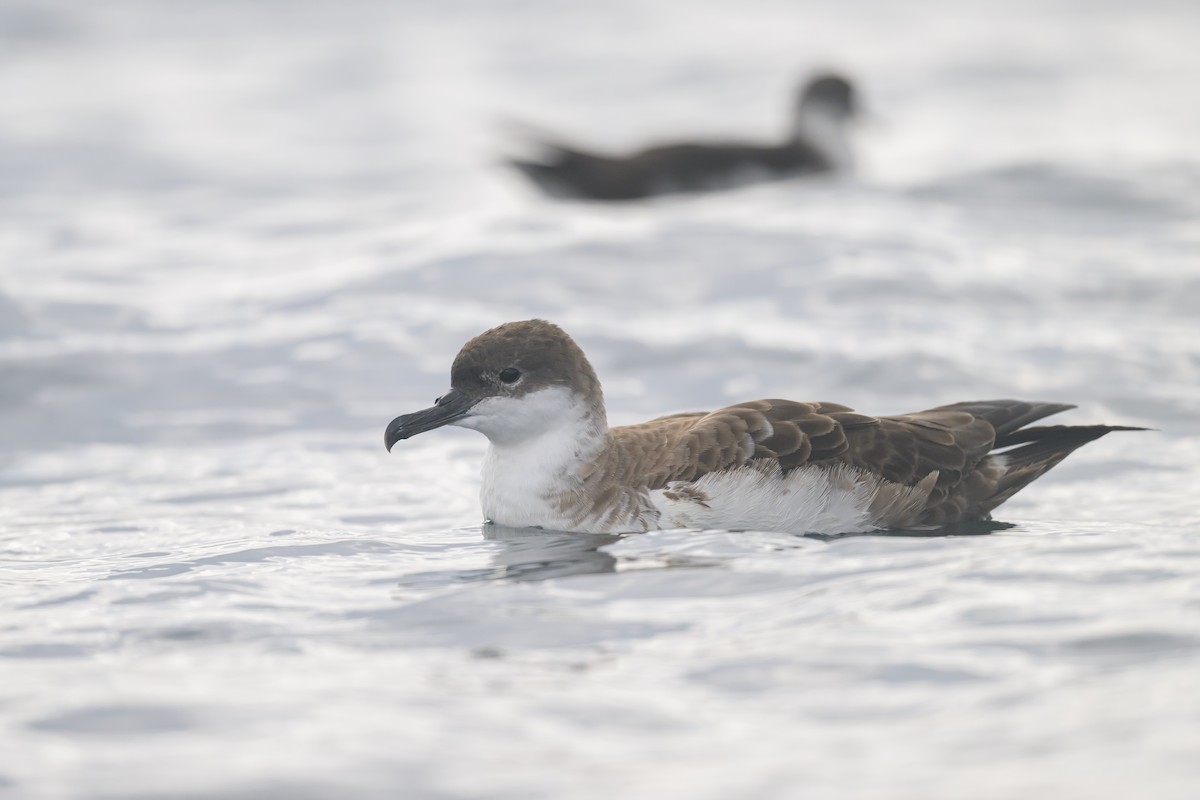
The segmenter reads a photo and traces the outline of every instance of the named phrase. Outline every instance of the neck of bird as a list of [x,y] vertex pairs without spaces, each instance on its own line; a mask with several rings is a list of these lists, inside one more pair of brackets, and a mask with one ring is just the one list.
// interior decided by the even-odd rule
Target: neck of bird
[[833,166],[843,168],[851,166],[851,157],[845,121],[843,116],[821,103],[804,103],[799,109],[794,121],[791,135],[792,141],[803,141],[815,147],[828,158]]
[[602,408],[598,413],[593,409],[581,405],[579,413],[558,420],[534,435],[517,439],[491,440],[492,458],[506,469],[521,471],[528,481],[550,480],[575,474],[579,464],[590,460],[605,446],[607,439],[607,426]]

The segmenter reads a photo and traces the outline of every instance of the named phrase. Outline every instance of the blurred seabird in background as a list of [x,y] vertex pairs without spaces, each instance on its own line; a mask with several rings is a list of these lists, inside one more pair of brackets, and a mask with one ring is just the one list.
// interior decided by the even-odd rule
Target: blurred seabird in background
[[850,168],[852,162],[847,126],[860,111],[856,89],[846,77],[826,72],[808,79],[799,92],[792,125],[784,140],[775,144],[756,144],[740,142],[686,142],[657,145],[625,155],[603,155],[537,135],[532,143],[539,151],[537,158],[511,158],[506,162],[528,178],[551,197],[611,201],[633,200],[658,195],[719,190],[753,183]]

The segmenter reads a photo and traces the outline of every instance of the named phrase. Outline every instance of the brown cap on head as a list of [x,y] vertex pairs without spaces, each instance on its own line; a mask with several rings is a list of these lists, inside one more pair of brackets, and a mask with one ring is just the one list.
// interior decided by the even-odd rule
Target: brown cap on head
[[859,111],[855,88],[849,79],[834,73],[818,73],[805,82],[800,92],[799,99],[799,106],[821,106],[842,116],[851,116]]
[[475,337],[463,346],[453,363],[451,371],[451,384],[454,389],[478,397],[502,394],[517,397],[550,386],[566,386],[580,396],[593,400],[594,410],[603,420],[604,412],[600,382],[582,350],[560,327],[544,320],[534,319],[502,324]]

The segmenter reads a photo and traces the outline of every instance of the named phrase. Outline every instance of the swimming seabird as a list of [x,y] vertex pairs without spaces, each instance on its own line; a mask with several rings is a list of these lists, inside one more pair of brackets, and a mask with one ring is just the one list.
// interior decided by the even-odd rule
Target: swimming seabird
[[1105,425],[1029,427],[1032,422],[1068,409],[1072,405],[1011,400],[961,402],[899,416],[869,416],[835,403],[766,399],[744,402],[714,411],[673,414],[635,425],[608,427],[601,384],[581,348],[557,325],[537,319],[500,325],[467,342],[452,363],[451,389],[427,409],[395,418],[385,430],[388,451],[398,441],[448,424],[480,431],[491,441],[484,463],[481,501],[485,517],[496,524],[595,533],[612,533],[674,528],[754,529],[814,533],[845,533],[887,529],[931,529],[952,523],[987,520],[994,509],[1078,448],[1112,431],[1143,429]]
[[540,141],[543,152],[539,159],[511,159],[508,163],[524,174],[549,196],[610,201],[629,200],[664,194],[707,191],[809,173],[821,173],[849,167],[851,159],[846,127],[858,109],[855,89],[848,79],[836,74],[819,74],[805,83],[800,92],[791,130],[783,141],[776,144],[754,144],[734,142],[664,144],[621,156],[600,155],[558,142]]

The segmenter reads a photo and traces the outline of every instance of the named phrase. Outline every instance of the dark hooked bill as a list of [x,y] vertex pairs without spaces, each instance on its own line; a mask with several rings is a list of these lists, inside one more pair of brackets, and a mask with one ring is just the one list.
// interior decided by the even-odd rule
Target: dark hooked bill
[[389,452],[396,442],[445,425],[464,417],[477,402],[455,389],[452,389],[437,399],[434,406],[420,411],[398,417],[387,426],[385,433],[385,445]]

